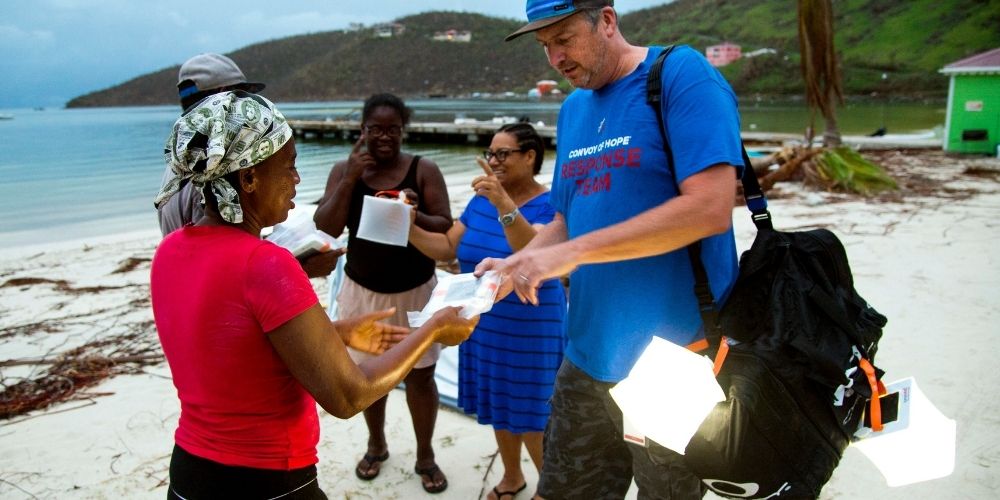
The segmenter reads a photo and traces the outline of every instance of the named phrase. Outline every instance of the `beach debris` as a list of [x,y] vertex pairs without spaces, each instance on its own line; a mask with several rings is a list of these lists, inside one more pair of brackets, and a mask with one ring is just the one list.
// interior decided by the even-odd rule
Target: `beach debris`
[[119,267],[112,272],[112,274],[118,274],[127,273],[137,268],[142,264],[151,262],[151,258],[142,258],[133,256],[125,259],[119,263]]
[[16,422],[39,415],[24,415],[37,410],[44,410],[48,413],[72,410],[82,405],[60,405],[72,401],[92,401],[108,392],[94,390],[94,386],[116,375],[140,373],[145,367],[162,364],[164,360],[157,337],[149,303],[148,265],[154,247],[150,246],[137,254],[117,258],[114,251],[95,250],[89,259],[106,269],[93,275],[80,271],[80,267],[63,267],[61,260],[53,255],[43,256],[27,265],[20,259],[5,280],[0,280],[0,298],[10,304],[0,319],[0,351],[8,353],[0,358],[0,421]]
[[968,176],[979,177],[995,180],[1000,180],[1000,162],[996,162],[999,164],[995,167],[988,167],[980,165],[976,165],[966,166],[963,170],[963,174]]
[[36,285],[47,284],[53,285],[58,291],[73,295],[88,294],[123,288],[126,286],[104,286],[82,287],[72,287],[67,280],[56,280],[45,278],[25,277],[23,278],[12,278],[3,283],[0,288],[13,287],[19,287],[23,288]]
[[[60,402],[92,398],[106,393],[84,393],[83,390],[115,375],[142,372],[142,367],[161,363],[164,359],[156,343],[141,341],[150,334],[138,328],[129,335],[96,340],[51,358],[19,359],[0,361],[0,367],[28,365],[49,365],[48,369],[38,376],[27,377],[10,384],[5,376],[0,379],[0,420],[9,419],[36,410],[43,409]],[[152,329],[152,323],[145,328]],[[107,349],[109,353],[101,353]]]
[[896,181],[879,165],[865,158],[856,151],[844,145],[832,148],[810,147],[803,145],[787,145],[767,156],[751,159],[751,164],[758,177],[761,188],[764,192],[769,191],[776,183],[784,181],[801,181],[803,185],[829,192],[840,192],[871,196],[885,191],[899,189]]
[[879,166],[865,159],[857,152],[849,147],[843,146],[825,149],[816,158],[811,167],[806,169],[806,179],[818,184],[831,191],[835,190],[846,191],[868,196],[884,191],[898,189],[897,183]]
[[821,152],[821,148],[810,148],[802,146],[786,146],[766,157],[750,160],[758,177],[761,188],[765,192],[771,189],[777,182],[793,180],[802,180],[802,175],[799,169],[802,164]]

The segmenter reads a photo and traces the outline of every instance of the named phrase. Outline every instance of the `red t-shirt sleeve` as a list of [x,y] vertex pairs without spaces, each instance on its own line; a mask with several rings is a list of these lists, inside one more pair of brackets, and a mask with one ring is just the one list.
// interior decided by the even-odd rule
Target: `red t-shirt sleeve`
[[246,277],[246,297],[252,311],[265,334],[272,331],[317,303],[318,299],[309,279],[299,263],[288,251],[269,242],[262,242],[253,252],[249,260]]

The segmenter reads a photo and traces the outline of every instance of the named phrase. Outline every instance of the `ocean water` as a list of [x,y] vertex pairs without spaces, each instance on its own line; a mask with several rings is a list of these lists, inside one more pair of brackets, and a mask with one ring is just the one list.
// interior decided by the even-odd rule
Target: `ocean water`
[[[15,118],[0,122],[0,248],[82,239],[159,228],[152,202],[164,171],[163,146],[172,125],[180,113],[177,106],[151,107],[79,109],[3,110]],[[554,123],[559,103],[539,102],[501,102],[428,100],[406,103],[414,109],[413,121],[453,121],[456,116],[488,120],[496,116],[528,116],[533,120]],[[297,140],[297,164],[302,180],[297,190],[296,204],[315,202],[321,195],[331,166],[349,155],[352,144],[343,140]],[[444,173],[455,202],[464,202],[470,194],[469,182],[480,171],[474,159],[482,147],[471,145],[404,144],[404,150],[434,159]],[[336,118],[360,112],[361,102],[312,103],[278,105],[288,119],[315,119]],[[551,176],[552,158],[548,159],[544,176]]]
[[[0,110],[14,119],[0,120],[0,249],[26,245],[83,239],[159,228],[152,200],[158,189],[164,168],[163,145],[180,109],[176,106],[81,109]],[[552,101],[543,102],[429,99],[406,102],[414,111],[413,121],[453,121],[456,117],[488,120],[500,116],[524,117],[554,125],[560,103]],[[930,129],[944,123],[943,106],[930,105],[884,106],[872,103],[848,106],[839,111],[843,134],[863,134],[887,123],[892,133],[905,133]],[[471,195],[469,183],[480,171],[474,160],[482,147],[471,145],[404,144],[404,150],[429,157],[439,165],[448,184],[454,211],[460,210]],[[322,194],[329,171],[335,161],[347,158],[352,144],[340,140],[297,140],[298,166],[302,181],[298,187],[297,204],[314,203]],[[800,106],[747,103],[741,106],[743,129],[774,132],[797,132],[803,130],[809,112]],[[327,119],[360,114],[361,101],[320,103],[278,104],[289,119]],[[554,156],[550,151],[538,180],[550,182]]]

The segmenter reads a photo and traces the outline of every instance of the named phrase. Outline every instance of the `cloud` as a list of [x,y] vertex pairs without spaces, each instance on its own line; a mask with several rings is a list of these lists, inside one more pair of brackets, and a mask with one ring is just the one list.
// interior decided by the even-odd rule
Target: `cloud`
[[[267,39],[308,32],[326,31],[344,28],[348,23],[345,15],[312,11],[304,11],[287,14],[275,14],[256,10],[254,11],[247,11],[240,15],[233,21],[241,34],[245,34],[253,39],[259,37]],[[254,37],[253,34],[259,34]]]
[[39,29],[33,30],[25,30],[16,26],[8,25],[0,25],[0,39],[5,43],[33,43],[51,44],[55,37],[52,31]]
[[192,23],[188,16],[186,16],[174,11],[170,11],[165,13],[164,17],[170,21],[174,25],[180,28],[184,28],[188,27]]
[[[297,0],[283,3],[272,0],[165,2],[150,0],[0,0],[4,9],[0,23],[0,74],[9,75],[0,80],[0,108],[17,103],[33,103],[44,97],[40,89],[45,86],[45,99],[51,101],[57,95],[64,99],[119,83],[133,77],[180,63],[199,52],[230,52],[254,43],[295,35],[348,28],[350,23],[369,25],[431,10],[467,11],[519,19],[524,17],[524,3],[519,0],[435,0],[424,2],[409,0],[366,0],[359,2],[333,2],[329,0]],[[623,9],[639,8],[664,1],[636,0]]]

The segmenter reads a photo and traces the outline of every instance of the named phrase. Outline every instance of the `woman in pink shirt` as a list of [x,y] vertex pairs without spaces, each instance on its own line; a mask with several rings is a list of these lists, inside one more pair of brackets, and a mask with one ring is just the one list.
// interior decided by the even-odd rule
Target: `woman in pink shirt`
[[[176,121],[166,145],[167,162],[176,177],[165,185],[155,201],[158,206],[170,198],[185,179],[204,189],[205,217],[167,236],[156,251],[151,270],[152,305],[158,332],[182,406],[170,468],[170,498],[326,498],[317,483],[316,470],[319,427],[316,404],[337,417],[347,419],[394,389],[434,341],[454,346],[468,337],[476,322],[459,318],[454,308],[444,310],[414,332],[378,322],[393,313],[392,309],[332,323],[319,303],[308,278],[290,252],[260,238],[261,229],[286,220],[299,179],[291,130],[272,102],[253,94],[236,90],[208,97]],[[345,346],[382,354],[360,364],[353,363]]]

